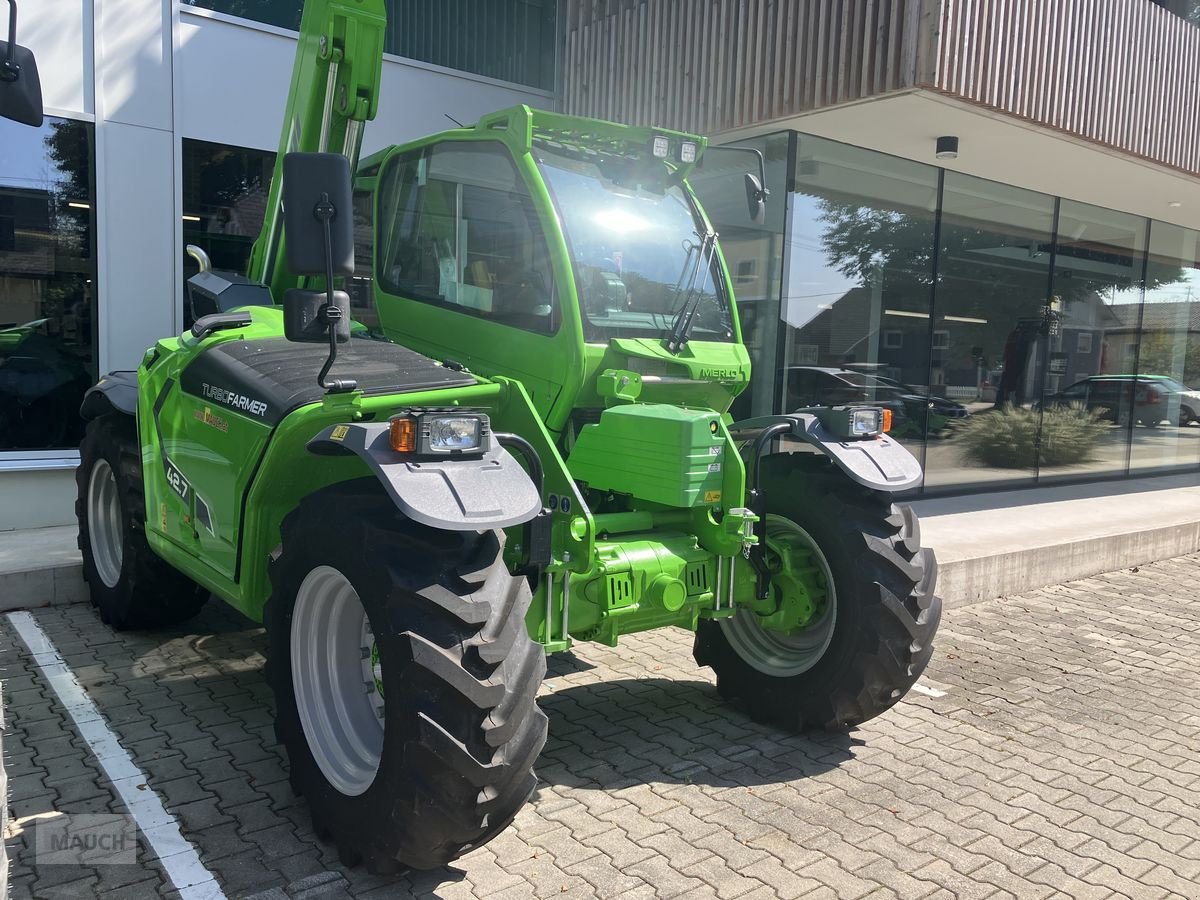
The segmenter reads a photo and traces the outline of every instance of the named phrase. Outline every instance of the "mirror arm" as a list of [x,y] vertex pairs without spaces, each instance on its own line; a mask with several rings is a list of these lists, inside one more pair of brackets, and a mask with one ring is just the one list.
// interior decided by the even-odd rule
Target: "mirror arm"
[[765,201],[770,192],[766,187],[765,157],[762,151],[756,148],[718,145],[709,145],[704,152],[709,153],[713,151],[751,153],[755,155],[758,163],[760,185],[761,189],[755,199],[759,201]]
[[7,57],[0,66],[0,80],[8,82],[16,81],[20,72],[20,66],[14,62],[16,47],[16,31],[17,9],[15,0],[8,0],[10,8],[9,15],[9,25]]
[[332,238],[331,223],[337,212],[327,193],[322,191],[321,199],[314,209],[314,216],[323,224],[327,303],[322,311],[322,318],[327,323],[329,334],[329,355],[318,376],[318,382],[321,387],[332,393],[340,393],[352,391],[357,388],[357,382],[352,379],[334,379],[326,383],[326,377],[337,359],[337,332],[334,324],[341,319],[342,311],[335,303],[332,252]]

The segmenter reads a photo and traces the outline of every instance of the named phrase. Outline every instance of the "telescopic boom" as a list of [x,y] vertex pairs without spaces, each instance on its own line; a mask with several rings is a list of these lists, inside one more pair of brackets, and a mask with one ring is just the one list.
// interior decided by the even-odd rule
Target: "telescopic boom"
[[364,125],[377,114],[386,21],[385,0],[307,0],[304,6],[299,42],[264,222],[253,249],[247,272],[249,279],[269,285],[276,303],[281,302],[286,289],[300,286],[301,278],[288,272],[285,261],[282,197],[283,163],[286,152],[340,152],[349,159],[352,170],[357,164]]

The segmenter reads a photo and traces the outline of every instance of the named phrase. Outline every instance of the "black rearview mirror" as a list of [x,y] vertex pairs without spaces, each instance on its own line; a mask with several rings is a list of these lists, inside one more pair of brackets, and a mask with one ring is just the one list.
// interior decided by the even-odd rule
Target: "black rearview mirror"
[[43,105],[40,81],[34,56],[30,49],[16,45],[16,26],[17,10],[15,0],[10,0],[8,41],[0,41],[0,116],[23,124],[39,127],[43,124]]
[[348,294],[342,291],[333,291],[333,305],[339,312],[332,318],[325,313],[329,301],[328,294],[323,291],[311,291],[300,289],[290,289],[285,292],[283,305],[285,337],[288,341],[308,343],[329,343],[331,329],[337,343],[344,343],[350,340],[350,303]]
[[[287,267],[296,275],[325,275],[331,261],[333,276],[350,276],[354,271],[352,188],[349,162],[343,155],[335,153],[293,153],[285,155],[283,190]],[[326,225],[328,229],[330,260],[326,258]]]
[[744,177],[747,202],[749,214],[752,221],[757,224],[761,223],[765,217],[766,199],[766,192],[760,179],[752,173],[746,173]]

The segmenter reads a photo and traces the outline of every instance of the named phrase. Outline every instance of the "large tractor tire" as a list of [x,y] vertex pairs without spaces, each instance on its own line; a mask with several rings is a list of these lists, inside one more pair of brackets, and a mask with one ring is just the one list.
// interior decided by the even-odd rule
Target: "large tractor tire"
[[838,472],[824,459],[797,454],[767,457],[763,462],[768,505],[767,544],[773,591],[797,591],[796,584],[806,585],[801,595],[819,597],[802,627],[786,631],[763,628],[756,612],[743,607],[731,618],[701,622],[695,641],[694,658],[716,671],[718,692],[757,720],[796,730],[811,728],[842,730],[861,724],[889,709],[914,685],[929,661],[941,613],[941,600],[933,595],[937,566],[931,550],[921,549],[918,520],[910,508],[894,506],[887,495],[863,489]]
[[529,637],[524,620],[532,597],[526,579],[510,575],[502,556],[503,532],[441,532],[404,518],[371,478],[325,488],[304,499],[282,524],[282,548],[271,565],[272,594],[265,613],[269,639],[268,676],[277,700],[276,735],[288,752],[293,790],[307,798],[316,834],[335,843],[344,865],[365,864],[370,872],[381,875],[442,866],[503,831],[537,786],[533,766],[546,740],[547,720],[535,701],[546,667],[544,649]]
[[76,513],[79,527],[78,544],[82,554],[84,577],[89,586],[91,602],[104,622],[119,630],[159,627],[176,624],[194,616],[208,599],[208,593],[152,552],[145,535],[145,504],[141,457],[134,418],[118,414],[107,414],[89,422],[80,448],[81,462],[76,472],[77,490]]

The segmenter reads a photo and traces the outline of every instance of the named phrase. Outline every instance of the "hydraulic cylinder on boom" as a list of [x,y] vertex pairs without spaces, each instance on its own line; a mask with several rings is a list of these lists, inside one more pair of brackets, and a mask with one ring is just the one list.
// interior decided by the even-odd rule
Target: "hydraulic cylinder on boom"
[[284,156],[290,152],[336,152],[348,157],[352,171],[357,166],[364,125],[377,116],[386,23],[385,0],[307,0],[304,7],[297,51],[264,222],[251,254],[247,275],[250,280],[268,285],[277,304],[287,289],[303,286],[304,278],[291,273],[285,264],[286,242],[283,225],[282,193]]

